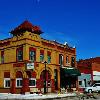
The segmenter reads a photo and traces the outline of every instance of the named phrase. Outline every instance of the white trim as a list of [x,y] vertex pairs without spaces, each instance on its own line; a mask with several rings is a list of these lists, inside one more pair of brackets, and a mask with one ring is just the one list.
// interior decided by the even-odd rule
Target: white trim
[[16,87],[23,87],[21,86],[17,86],[17,80],[24,80],[21,78],[16,78]]
[[4,78],[4,88],[10,88],[10,86],[8,87],[6,87],[6,81],[10,81],[10,78]]
[[29,80],[35,80],[35,85],[33,86],[28,86],[31,87],[36,87],[36,78],[29,78]]

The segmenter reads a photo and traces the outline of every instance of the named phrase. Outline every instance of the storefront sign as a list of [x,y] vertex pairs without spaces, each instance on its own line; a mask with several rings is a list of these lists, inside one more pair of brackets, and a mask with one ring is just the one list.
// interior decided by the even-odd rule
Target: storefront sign
[[34,63],[27,63],[27,69],[34,69]]

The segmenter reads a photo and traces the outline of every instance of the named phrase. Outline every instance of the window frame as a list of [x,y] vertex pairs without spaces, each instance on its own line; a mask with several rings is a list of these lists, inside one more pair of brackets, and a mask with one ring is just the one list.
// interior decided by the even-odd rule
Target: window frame
[[16,54],[17,56],[17,60],[18,62],[23,61],[23,47],[19,47],[18,49],[17,47],[17,53]]
[[22,61],[23,59],[23,51],[22,50],[18,50],[18,55],[17,56],[18,58],[17,59],[18,61]]
[[24,82],[23,81],[23,79],[21,78],[16,78],[16,87],[18,88],[23,86],[21,85],[19,85],[19,87],[17,82],[19,81],[21,83],[18,84],[22,84],[20,81]]
[[[71,66],[74,67],[75,67],[75,57],[73,55],[71,58]],[[74,61],[73,59],[74,57]]]
[[[34,50],[30,50],[29,53],[29,60],[33,62],[36,61],[36,51]],[[32,53],[33,51],[33,55]]]
[[[4,78],[4,88],[10,88],[11,83],[11,79],[10,81],[10,78]],[[6,84],[7,81],[9,81],[10,83],[8,83]],[[9,87],[8,85],[9,84]]]
[[40,53],[40,62],[43,62],[44,60],[44,54],[42,53]]
[[[36,87],[36,78],[29,78],[29,87]],[[35,81],[35,85],[33,86],[34,85],[30,85],[30,80],[34,80]]]
[[66,64],[69,64],[69,56],[66,56]]
[[47,58],[47,63],[51,63],[51,55],[48,55]]
[[64,65],[64,58],[63,54],[59,54],[59,65],[62,65],[60,66]]

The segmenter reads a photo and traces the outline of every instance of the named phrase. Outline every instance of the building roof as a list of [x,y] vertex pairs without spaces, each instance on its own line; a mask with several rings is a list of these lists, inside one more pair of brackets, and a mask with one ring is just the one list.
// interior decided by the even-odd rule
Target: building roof
[[82,59],[77,62],[79,63],[92,63],[97,62],[95,63],[100,63],[100,57],[94,57],[96,58],[84,59],[85,60]]
[[25,21],[13,30],[10,32],[10,33],[14,35],[22,33],[26,31],[33,32],[31,33],[39,34],[39,36],[42,32],[43,33],[40,28],[39,26],[33,25],[31,25],[33,24],[28,21],[26,19]]

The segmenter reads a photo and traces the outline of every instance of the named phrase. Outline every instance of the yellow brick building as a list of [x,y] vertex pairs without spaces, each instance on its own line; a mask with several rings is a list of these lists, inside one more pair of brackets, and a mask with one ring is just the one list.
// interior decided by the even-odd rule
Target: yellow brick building
[[[76,65],[75,58],[76,60],[76,49],[74,48],[69,47],[67,44],[65,45],[58,43],[55,41],[51,41],[43,39],[40,35],[42,32],[38,26],[35,26],[30,23],[31,22],[25,21],[23,23],[13,30],[11,31],[12,37],[7,39],[1,40],[0,41],[0,92],[22,93],[29,92],[53,92],[60,89],[61,87],[60,68],[66,67],[67,68],[71,67],[69,66],[75,67]],[[75,78],[75,80],[74,84],[78,83],[76,82],[77,78]],[[76,87],[76,86],[77,85],[73,86]]]

